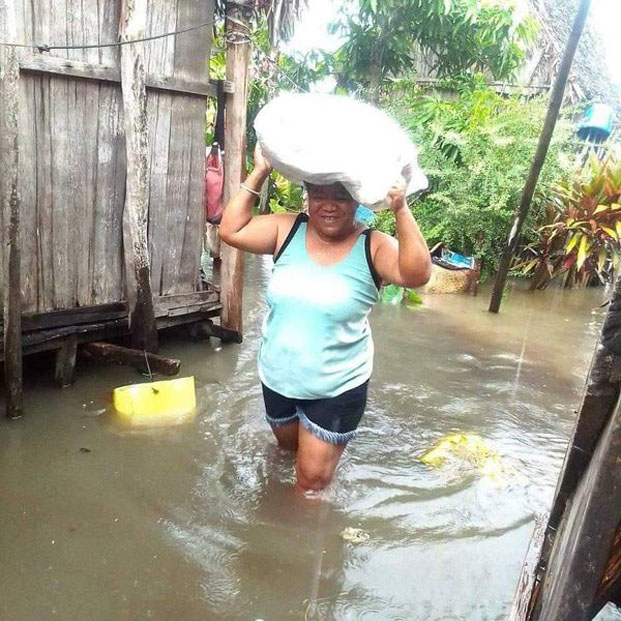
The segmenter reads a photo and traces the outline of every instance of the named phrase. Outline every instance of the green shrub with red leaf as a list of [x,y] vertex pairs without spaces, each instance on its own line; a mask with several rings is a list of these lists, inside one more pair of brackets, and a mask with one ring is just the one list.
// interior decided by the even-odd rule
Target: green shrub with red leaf
[[621,161],[617,162],[610,156],[601,161],[593,156],[578,180],[557,185],[547,198],[545,206],[544,223],[536,232],[537,239],[526,247],[519,262],[514,268],[519,274],[532,275],[531,289],[544,289],[552,279],[563,278],[565,287],[586,286],[597,280],[603,283],[610,281],[617,267],[621,253]]

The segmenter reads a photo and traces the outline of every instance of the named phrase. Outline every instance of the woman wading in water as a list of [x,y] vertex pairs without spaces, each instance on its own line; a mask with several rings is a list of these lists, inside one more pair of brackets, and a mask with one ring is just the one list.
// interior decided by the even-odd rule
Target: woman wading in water
[[230,245],[249,253],[274,255],[274,267],[266,294],[269,311],[264,323],[259,359],[259,372],[262,383],[267,419],[281,447],[296,452],[297,486],[303,490],[321,490],[330,483],[346,444],[353,438],[365,408],[369,381],[373,365],[373,344],[368,319],[369,310],[378,299],[380,286],[389,283],[410,287],[422,286],[430,278],[431,264],[428,248],[406,203],[404,190],[392,190],[387,198],[395,214],[398,240],[379,232],[370,230],[355,220],[356,202],[341,184],[321,185],[306,184],[309,203],[308,215],[278,214],[252,217],[252,208],[261,187],[272,168],[257,147],[254,169],[225,208],[220,227],[221,238]]

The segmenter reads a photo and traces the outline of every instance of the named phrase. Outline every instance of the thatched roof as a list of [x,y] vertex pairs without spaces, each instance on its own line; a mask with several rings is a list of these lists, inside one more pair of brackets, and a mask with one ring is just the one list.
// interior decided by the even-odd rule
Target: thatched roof
[[[520,84],[552,84],[562,57],[578,6],[578,0],[523,0],[540,24],[541,28],[536,45],[529,53],[529,59],[520,76]],[[583,100],[597,100],[611,105],[621,112],[621,88],[613,82],[606,64],[606,50],[591,20],[588,20],[574,60],[566,93],[568,102],[573,103]]]

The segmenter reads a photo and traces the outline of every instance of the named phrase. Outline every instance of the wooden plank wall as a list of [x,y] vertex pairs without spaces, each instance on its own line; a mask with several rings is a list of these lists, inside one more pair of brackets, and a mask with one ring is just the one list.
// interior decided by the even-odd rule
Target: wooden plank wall
[[[126,299],[122,244],[122,232],[125,183],[125,147],[120,84],[42,73],[22,71],[20,82],[20,188],[22,199],[22,292],[24,313],[120,301]],[[204,137],[205,99],[199,96],[149,90],[148,101],[151,165],[149,235],[154,296],[195,291],[198,276],[204,217]],[[112,0],[8,0],[14,2],[20,42],[56,45],[76,45],[117,41],[121,2]],[[211,29],[207,27],[171,37],[161,38],[145,44],[147,72],[159,78],[176,77],[208,84],[206,61],[209,56]],[[147,37],[210,21],[214,4],[209,0],[150,0]],[[119,47],[50,51],[51,56],[119,68]]]

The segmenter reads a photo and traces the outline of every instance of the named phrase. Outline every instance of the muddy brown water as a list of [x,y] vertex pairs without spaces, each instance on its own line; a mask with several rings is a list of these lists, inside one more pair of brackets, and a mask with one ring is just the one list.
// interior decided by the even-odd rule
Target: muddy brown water
[[[479,297],[427,296],[421,309],[378,305],[371,314],[376,346],[376,368],[360,436],[348,448],[328,498],[311,503],[294,495],[292,460],[277,450],[265,423],[255,363],[264,305],[262,297],[271,261],[251,258],[247,271],[245,343],[240,346],[166,341],[164,353],[182,358],[182,373],[196,376],[199,408],[194,422],[181,427],[130,433],[116,426],[109,412],[111,389],[142,379],[131,370],[82,360],[75,386],[61,391],[52,384],[49,372],[38,372],[27,379],[26,417],[16,422],[0,421],[0,620],[60,619],[96,620],[126,619],[249,620],[314,619],[505,620],[535,520],[550,504],[589,362],[603,317],[604,290],[568,291],[553,289],[532,295],[513,287],[498,317],[485,312],[489,292],[484,289]],[[487,438],[499,455],[505,472],[500,483],[468,465],[431,469],[416,459],[440,437],[461,429]],[[346,542],[340,534],[346,527],[360,528],[370,537],[362,543]],[[610,608],[600,618],[621,619]]]

